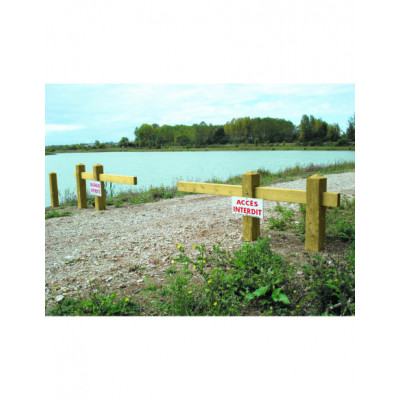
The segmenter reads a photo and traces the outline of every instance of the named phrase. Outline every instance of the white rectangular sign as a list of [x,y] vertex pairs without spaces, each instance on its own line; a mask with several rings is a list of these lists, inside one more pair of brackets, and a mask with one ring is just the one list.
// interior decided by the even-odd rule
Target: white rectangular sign
[[263,218],[263,200],[250,198],[240,197],[232,197],[232,213],[237,214],[259,218]]
[[101,182],[97,181],[89,181],[90,193],[91,194],[102,197],[101,186]]

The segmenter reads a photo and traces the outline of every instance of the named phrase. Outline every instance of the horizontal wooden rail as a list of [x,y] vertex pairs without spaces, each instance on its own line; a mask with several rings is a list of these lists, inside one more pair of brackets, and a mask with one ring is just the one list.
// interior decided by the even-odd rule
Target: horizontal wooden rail
[[339,193],[327,192],[323,192],[322,195],[322,206],[329,207],[339,207],[340,205],[340,195]]
[[111,174],[100,174],[100,181],[106,182],[119,183],[123,184],[136,185],[137,183],[137,177],[131,176],[109,175]]
[[300,203],[306,203],[306,191],[304,190],[283,189],[279,188],[258,187],[255,187],[255,198],[274,201],[278,201]]
[[210,194],[228,196],[235,196],[239,197],[242,196],[242,186],[240,185],[215,184],[208,183],[186,182],[180,181],[177,185],[177,190],[184,192],[195,193]]
[[[209,183],[187,182],[180,181],[176,190],[191,193],[196,193],[242,197],[242,185],[213,184]],[[306,204],[306,191],[304,190],[285,189],[279,188],[259,187],[255,187],[255,198],[273,201],[299,203]],[[340,193],[322,192],[322,206],[329,207],[338,207],[340,204]]]
[[[81,179],[89,180],[93,180],[93,173],[85,172],[81,172]],[[76,179],[76,172],[74,172],[74,176]]]
[[[131,176],[125,176],[106,174],[101,174],[99,175],[101,183],[102,182],[108,182],[126,184],[132,185],[136,185],[137,183],[137,177]],[[93,175],[93,173],[86,172],[82,172],[81,174],[81,178],[83,179],[90,180],[94,180]],[[74,172],[74,176],[76,179],[76,172]]]

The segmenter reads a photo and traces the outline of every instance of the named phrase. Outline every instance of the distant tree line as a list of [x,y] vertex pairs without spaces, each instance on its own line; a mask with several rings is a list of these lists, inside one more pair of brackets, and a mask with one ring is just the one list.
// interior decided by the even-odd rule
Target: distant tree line
[[127,137],[122,137],[118,144],[114,143],[101,143],[97,140],[94,144],[88,144],[53,146],[46,146],[46,151],[50,152],[58,150],[79,150],[100,149],[108,147],[116,147],[125,148],[129,147],[148,148],[159,148],[170,146],[203,147],[213,145],[236,144],[245,144],[264,145],[280,143],[291,143],[308,146],[321,145],[325,143],[333,143],[338,146],[342,146],[355,142],[355,114],[348,121],[346,132],[342,132],[338,124],[329,124],[321,119],[317,119],[312,115],[303,115],[298,126],[287,120],[275,118],[254,118],[246,117],[233,119],[223,125],[208,125],[204,122],[191,125],[173,125],[143,124],[134,130],[135,137],[132,141]]
[[338,124],[329,124],[321,119],[317,119],[312,116],[303,115],[299,126],[295,126],[292,122],[283,119],[271,118],[252,118],[248,117],[233,119],[223,125],[207,125],[204,121],[199,124],[169,126],[171,125],[143,124],[134,130],[135,138],[131,143],[127,137],[121,139],[119,146],[127,146],[153,148],[160,148],[164,146],[189,146],[199,147],[216,144],[268,144],[288,142],[304,145],[320,145],[328,142],[344,145],[355,141],[355,116],[351,117],[346,133],[342,132]]
[[63,151],[68,150],[84,150],[99,149],[103,149],[107,147],[116,147],[116,144],[111,142],[102,143],[98,140],[96,140],[95,143],[91,144],[87,144],[83,143],[81,144],[63,145],[53,145],[45,146],[46,153],[47,152],[53,152],[63,150]]

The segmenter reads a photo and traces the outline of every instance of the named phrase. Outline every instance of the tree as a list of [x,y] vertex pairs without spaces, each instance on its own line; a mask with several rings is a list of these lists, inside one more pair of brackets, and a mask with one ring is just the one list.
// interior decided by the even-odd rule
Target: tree
[[327,134],[327,140],[331,142],[335,142],[339,140],[340,138],[340,128],[338,124],[330,124],[328,125]]
[[219,127],[215,132],[214,137],[215,143],[220,144],[226,144],[227,142],[227,137],[225,134],[224,128],[223,127]]
[[348,121],[348,126],[346,130],[346,135],[349,141],[351,142],[355,142],[355,114],[353,114],[353,115]]
[[[306,144],[307,143],[313,139],[312,128],[311,122],[309,117],[307,115],[303,115],[300,123],[299,136],[299,140],[302,144]],[[314,119],[312,115],[311,117],[313,119]]]
[[316,144],[322,144],[325,140],[326,142],[327,138],[328,124],[324,121],[321,119],[316,120],[314,119],[312,126],[313,136],[313,140],[314,140]]
[[142,124],[140,128],[136,132],[135,130],[136,136],[136,140],[134,141],[138,141],[139,145],[149,147],[153,145],[155,141],[155,130],[153,126],[148,124]]
[[118,146],[121,147],[128,147],[129,145],[129,139],[126,137],[122,137],[120,141],[119,142]]
[[190,140],[187,135],[183,134],[180,134],[176,136],[175,140],[177,145],[182,146],[184,146],[190,144]]

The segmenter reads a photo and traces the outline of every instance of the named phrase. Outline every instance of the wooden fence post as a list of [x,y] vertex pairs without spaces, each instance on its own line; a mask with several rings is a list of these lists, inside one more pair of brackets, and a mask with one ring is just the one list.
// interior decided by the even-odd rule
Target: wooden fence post
[[326,192],[327,184],[327,178],[316,174],[308,178],[306,184],[306,222],[305,245],[305,250],[307,251],[318,252],[325,248],[325,225],[326,207],[322,206],[322,193]]
[[[255,198],[255,187],[260,186],[260,174],[252,171],[242,174],[242,197]],[[260,235],[260,219],[255,217],[243,216],[243,239],[246,241],[253,241],[257,239]]]
[[51,207],[57,207],[59,206],[58,191],[57,180],[57,176],[55,172],[50,172],[49,175],[50,187]]
[[77,196],[78,208],[87,208],[87,204],[86,185],[86,180],[81,178],[81,173],[86,171],[85,170],[85,165],[81,163],[76,165],[76,170],[77,192]]
[[[95,209],[98,210],[105,210],[105,197],[104,182],[100,182],[101,186],[101,191],[102,195],[100,196],[95,196]],[[103,166],[99,164],[97,164],[93,166],[93,180],[98,181],[100,181],[100,174],[103,174]]]

